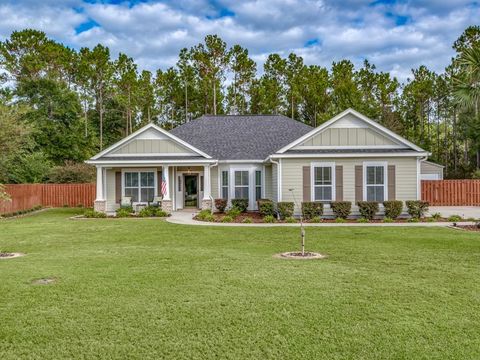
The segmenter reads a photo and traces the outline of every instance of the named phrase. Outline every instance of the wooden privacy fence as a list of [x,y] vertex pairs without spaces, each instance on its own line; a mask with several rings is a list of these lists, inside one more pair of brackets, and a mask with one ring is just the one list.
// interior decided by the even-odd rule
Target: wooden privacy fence
[[467,180],[422,180],[422,200],[427,201],[432,206],[480,206],[480,180],[465,179]]
[[7,193],[11,196],[11,201],[3,202],[0,201],[0,214],[10,213],[18,211],[30,209],[38,205],[54,207],[61,207],[65,206],[74,207],[81,205],[87,207],[92,207],[96,196],[96,185],[93,183],[85,183],[83,184],[11,184],[5,186]]

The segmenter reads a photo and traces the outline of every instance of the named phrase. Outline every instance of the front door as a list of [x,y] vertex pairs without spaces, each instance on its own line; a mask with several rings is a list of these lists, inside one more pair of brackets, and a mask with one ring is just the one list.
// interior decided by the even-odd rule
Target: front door
[[196,175],[184,175],[184,182],[185,186],[184,193],[184,207],[198,207],[198,176]]

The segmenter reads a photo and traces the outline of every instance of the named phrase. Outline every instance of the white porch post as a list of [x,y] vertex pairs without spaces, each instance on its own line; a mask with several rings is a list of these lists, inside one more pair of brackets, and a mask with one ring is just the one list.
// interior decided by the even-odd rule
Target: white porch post
[[162,169],[162,176],[165,181],[166,189],[165,193],[163,196],[163,200],[171,200],[170,193],[170,184],[169,171],[169,167],[168,165],[164,165]]
[[210,167],[211,166],[208,165],[204,166],[204,185],[203,200],[210,200],[211,192],[211,182],[210,171]]
[[103,167],[99,166],[97,166],[96,186],[96,201],[100,201],[104,200],[104,180]]
[[105,172],[103,167],[99,166],[97,166],[96,187],[96,199],[94,203],[94,210],[97,211],[102,212],[106,212],[105,188]]

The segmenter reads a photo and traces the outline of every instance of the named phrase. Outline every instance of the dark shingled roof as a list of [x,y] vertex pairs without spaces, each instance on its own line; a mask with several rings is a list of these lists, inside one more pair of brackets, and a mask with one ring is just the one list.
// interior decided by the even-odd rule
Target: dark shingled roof
[[283,115],[225,115],[209,116],[205,115],[178,127],[169,132],[206,153],[215,159],[224,160],[263,160],[268,156],[312,130],[313,128],[298,121],[293,120]]

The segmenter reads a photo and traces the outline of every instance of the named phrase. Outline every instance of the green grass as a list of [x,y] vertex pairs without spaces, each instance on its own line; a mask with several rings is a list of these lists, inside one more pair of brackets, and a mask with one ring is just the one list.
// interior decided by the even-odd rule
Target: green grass
[[[170,224],[160,219],[120,219],[68,220],[77,210],[57,209],[22,218],[0,221],[0,250],[26,252],[26,257],[0,261],[0,359],[37,358],[98,358],[261,359],[476,359],[480,358],[480,234],[440,228],[323,227],[306,229],[307,250],[329,254],[327,260],[301,261],[274,259],[272,254],[299,249],[299,228],[252,228],[185,226]],[[55,277],[58,283],[51,285],[31,285],[33,279]]]

